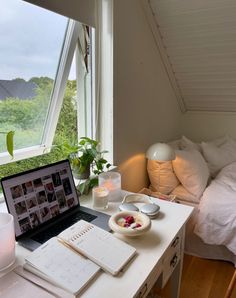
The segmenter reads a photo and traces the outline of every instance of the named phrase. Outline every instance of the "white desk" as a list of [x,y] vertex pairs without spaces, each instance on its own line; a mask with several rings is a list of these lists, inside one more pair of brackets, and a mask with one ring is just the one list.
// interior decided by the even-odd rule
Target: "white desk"
[[[127,266],[124,271],[115,277],[103,272],[100,273],[84,290],[79,297],[100,298],[114,298],[146,297],[149,292],[157,280],[162,288],[170,277],[171,283],[171,298],[177,298],[179,295],[179,290],[182,268],[184,244],[185,225],[192,212],[193,208],[191,207],[175,203],[168,202],[161,200],[157,200],[161,210],[159,215],[156,219],[152,220],[152,229],[143,236],[135,238],[129,238],[116,234],[119,238],[136,247],[138,254]],[[23,258],[30,252],[25,249],[17,245],[16,248],[17,261],[14,265],[23,264]],[[106,213],[111,214],[117,211],[119,203],[110,203]],[[81,198],[81,205],[85,205],[91,208],[91,202],[89,199]]]

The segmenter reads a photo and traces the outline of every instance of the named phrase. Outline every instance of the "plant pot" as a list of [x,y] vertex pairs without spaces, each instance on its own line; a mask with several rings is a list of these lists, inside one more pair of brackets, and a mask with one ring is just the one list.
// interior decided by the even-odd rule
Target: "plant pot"
[[79,173],[79,167],[74,167],[73,166],[72,171],[74,178],[79,179],[88,179],[90,176],[90,165],[88,165],[85,170],[86,171],[84,171],[81,173]]

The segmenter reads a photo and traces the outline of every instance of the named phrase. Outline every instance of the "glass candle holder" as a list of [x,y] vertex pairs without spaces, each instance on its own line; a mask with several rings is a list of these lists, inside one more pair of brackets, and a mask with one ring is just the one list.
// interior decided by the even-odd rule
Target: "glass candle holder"
[[109,191],[108,189],[104,187],[100,187],[98,186],[99,187],[95,187],[92,189],[93,207],[95,209],[107,209],[108,207],[108,201]]
[[14,220],[12,215],[7,213],[0,213],[0,271],[3,270],[13,264],[15,260],[15,241],[14,224]]
[[99,186],[103,186],[107,188],[109,191],[109,201],[120,201],[121,199],[121,177],[120,173],[116,172],[106,172],[99,174],[99,178],[98,176],[99,182]]

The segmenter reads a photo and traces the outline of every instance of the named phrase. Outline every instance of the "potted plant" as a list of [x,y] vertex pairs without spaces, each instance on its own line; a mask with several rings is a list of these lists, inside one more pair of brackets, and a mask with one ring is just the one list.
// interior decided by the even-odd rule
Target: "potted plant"
[[[55,147],[60,150],[69,160],[71,165],[73,174],[75,178],[81,180],[86,180],[79,184],[79,190],[81,194],[88,193],[89,189],[97,185],[98,185],[98,175],[111,166],[103,156],[107,151],[101,151],[98,149],[99,145],[99,142],[90,138],[86,137],[81,137],[78,144],[74,144],[64,143]],[[92,175],[90,174],[92,170]]]

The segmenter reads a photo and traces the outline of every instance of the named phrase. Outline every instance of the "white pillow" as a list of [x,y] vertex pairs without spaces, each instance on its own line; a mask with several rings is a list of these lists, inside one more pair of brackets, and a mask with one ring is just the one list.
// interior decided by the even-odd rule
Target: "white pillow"
[[180,199],[180,200],[192,203],[199,203],[200,199],[200,196],[199,198],[194,195],[191,193],[185,188],[180,183],[171,193],[171,194],[176,196],[177,200]]
[[227,165],[235,161],[236,161],[236,144],[234,140],[228,139],[228,141],[227,141],[220,146],[218,148],[216,145],[208,143],[202,142],[201,145],[204,157],[208,163],[208,164],[212,177],[215,177],[220,170]]
[[174,171],[177,177],[181,183],[188,191],[199,199],[203,192],[207,184],[209,176],[209,170],[207,165],[200,152],[196,150],[176,150],[176,159],[172,161]]
[[181,143],[181,139],[179,139],[166,143],[169,145],[174,149],[177,150],[182,149],[180,147]]
[[172,190],[176,188],[176,187],[179,183],[179,181],[174,173],[171,161],[167,162],[163,162],[161,163],[157,161],[153,160],[148,160],[147,167],[147,169],[150,181],[151,182],[150,189],[155,192],[160,192],[164,194],[169,194]]
[[195,143],[186,137],[184,136],[182,136],[180,143],[180,149],[187,150],[195,149],[196,150],[200,152],[201,152],[201,148],[200,144],[196,143]]
[[206,143],[214,145],[218,147],[222,145],[231,139],[230,138],[228,135],[224,135],[224,136],[211,140],[207,142]]

